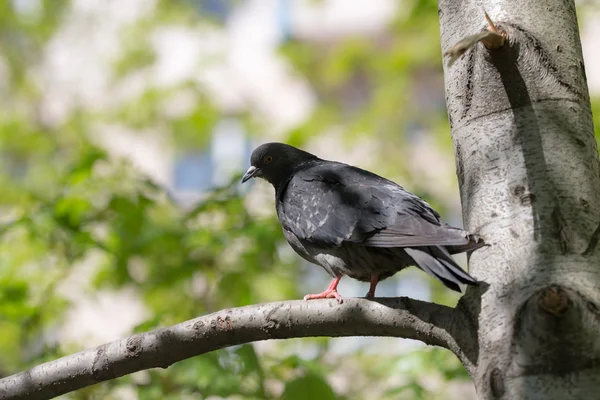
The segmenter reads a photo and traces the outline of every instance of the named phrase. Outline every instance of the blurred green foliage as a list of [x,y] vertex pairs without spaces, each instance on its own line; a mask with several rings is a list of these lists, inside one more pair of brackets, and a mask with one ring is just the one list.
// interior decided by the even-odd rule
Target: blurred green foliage
[[[34,19],[18,12],[13,1],[0,2],[0,54],[7,79],[1,85],[0,130],[0,365],[2,377],[80,349],[87,343],[65,343],[55,337],[67,315],[76,305],[59,287],[83,265],[93,265],[92,279],[84,291],[93,299],[98,290],[134,289],[150,313],[133,331],[142,332],[224,308],[302,296],[296,285],[302,274],[298,257],[289,260],[280,253],[285,243],[275,216],[259,218],[249,213],[237,179],[211,192],[193,208],[181,208],[167,193],[130,164],[99,146],[95,136],[99,124],[116,124],[143,132],[152,127],[164,127],[179,150],[205,148],[221,113],[200,85],[188,81],[168,87],[149,87],[117,108],[73,107],[60,122],[48,123],[41,113],[45,95],[31,75],[73,7],[68,0],[41,0]],[[290,144],[301,145],[332,127],[342,127],[346,146],[367,135],[377,144],[378,173],[407,178],[405,184],[418,193],[428,194],[427,182],[412,174],[403,161],[410,148],[403,131],[406,124],[417,123],[431,134],[439,148],[452,154],[449,126],[442,108],[413,101],[421,89],[414,83],[442,75],[435,0],[404,1],[398,16],[381,37],[349,37],[330,46],[290,39],[280,47],[280,54],[315,90],[319,103],[311,118],[287,133]],[[444,399],[449,382],[467,382],[466,373],[456,358],[445,350],[420,348],[398,355],[392,351],[360,351],[344,354],[331,350],[334,339],[320,338],[274,342],[270,351],[248,344],[185,360],[165,370],[145,371],[68,394],[67,399],[169,399],[218,397],[244,399]],[[123,29],[120,52],[112,64],[110,86],[120,86],[133,74],[152,66],[157,59],[149,43],[153,30],[167,26],[218,26],[219,22],[199,13],[193,2],[159,0],[152,11]],[[185,91],[195,94],[195,107],[175,117],[163,112],[164,100]],[[259,115],[249,108],[238,115],[254,135],[264,127]],[[361,102],[344,104],[349,81],[364,81]],[[434,290],[434,301],[452,304],[458,297],[444,290]],[[427,197],[434,206],[444,212],[446,199]],[[380,347],[393,343],[391,339],[381,339]]]

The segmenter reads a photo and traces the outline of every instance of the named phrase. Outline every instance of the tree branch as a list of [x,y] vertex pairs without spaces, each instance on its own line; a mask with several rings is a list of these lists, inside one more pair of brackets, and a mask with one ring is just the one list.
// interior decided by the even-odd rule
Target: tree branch
[[465,335],[465,324],[461,324],[462,312],[449,307],[406,298],[384,298],[371,300],[347,298],[342,305],[332,300],[312,301],[291,301],[254,305],[224,310],[187,321],[173,326],[135,335],[39,365],[31,369],[0,380],[0,399],[47,399],[100,382],[112,379],[141,370],[157,367],[165,368],[176,362],[225,347],[262,340],[322,336],[340,337],[345,336],[384,336],[416,339],[428,344],[448,348],[465,361],[463,351],[450,331]]

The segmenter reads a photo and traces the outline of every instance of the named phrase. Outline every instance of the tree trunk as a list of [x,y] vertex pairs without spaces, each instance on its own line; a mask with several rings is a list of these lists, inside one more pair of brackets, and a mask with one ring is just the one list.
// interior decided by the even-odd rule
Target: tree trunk
[[[574,0],[497,0],[487,2],[485,10],[508,39],[502,48],[489,51],[481,42],[450,67],[445,67],[446,98],[456,156],[465,227],[480,234],[490,246],[474,252],[470,260],[470,272],[485,284],[469,290],[458,306],[470,315],[477,343],[465,363],[481,399],[597,399],[600,388],[600,249],[595,249],[600,230],[600,170],[575,9]],[[447,50],[461,39],[487,26],[480,0],[439,0],[442,50]]]

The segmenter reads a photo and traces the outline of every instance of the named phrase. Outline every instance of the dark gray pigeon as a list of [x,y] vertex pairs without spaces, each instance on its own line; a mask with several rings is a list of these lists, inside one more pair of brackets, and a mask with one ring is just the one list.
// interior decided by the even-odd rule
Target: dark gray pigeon
[[271,183],[275,189],[277,214],[288,242],[297,253],[309,262],[322,266],[334,279],[323,293],[306,295],[304,299],[333,298],[342,301],[336,286],[343,275],[371,284],[367,297],[373,297],[378,282],[413,264],[440,281],[448,288],[460,292],[459,284],[477,284],[476,280],[460,268],[452,258],[451,254],[473,250],[484,245],[483,241],[463,230],[449,226],[426,202],[395,183],[365,170],[337,162],[323,160],[309,153],[283,143],[267,143],[255,149],[251,157],[251,165],[241,183],[258,176]]

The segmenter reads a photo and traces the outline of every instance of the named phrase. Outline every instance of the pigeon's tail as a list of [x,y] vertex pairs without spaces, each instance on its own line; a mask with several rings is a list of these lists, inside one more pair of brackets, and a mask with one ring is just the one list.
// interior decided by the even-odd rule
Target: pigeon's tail
[[448,288],[461,293],[459,285],[464,284],[473,285],[477,284],[477,280],[471,276],[456,264],[446,249],[440,246],[428,246],[430,247],[404,248],[408,255],[414,260],[416,265],[424,271],[441,281]]

